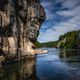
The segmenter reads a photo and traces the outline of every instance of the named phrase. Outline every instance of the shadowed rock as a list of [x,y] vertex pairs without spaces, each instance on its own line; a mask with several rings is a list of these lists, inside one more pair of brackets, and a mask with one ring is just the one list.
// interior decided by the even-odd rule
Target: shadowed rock
[[14,54],[25,55],[35,55],[33,54],[34,50],[31,48],[34,46],[34,42],[35,42],[39,33],[39,30],[42,24],[46,17],[44,9],[40,4],[41,3],[37,0],[2,0],[0,3],[0,50],[1,48],[4,52],[8,52],[8,54],[11,54],[9,55],[16,53]]

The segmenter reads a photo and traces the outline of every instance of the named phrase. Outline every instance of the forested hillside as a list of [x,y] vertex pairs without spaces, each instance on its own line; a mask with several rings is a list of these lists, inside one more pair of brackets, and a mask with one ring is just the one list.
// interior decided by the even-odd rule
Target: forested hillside
[[[52,47],[63,48],[67,48],[65,49],[69,48],[72,49],[76,48],[80,48],[80,31],[71,31],[73,32],[69,32],[65,34],[60,36],[58,41],[49,42],[43,43],[36,42],[36,44],[35,42],[36,47]],[[53,37],[54,37],[54,36],[53,35]]]

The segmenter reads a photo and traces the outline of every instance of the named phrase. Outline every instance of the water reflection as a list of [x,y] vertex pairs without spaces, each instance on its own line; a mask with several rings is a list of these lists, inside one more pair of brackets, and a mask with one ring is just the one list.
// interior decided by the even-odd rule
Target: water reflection
[[19,62],[11,64],[9,64],[2,67],[4,68],[0,69],[0,80],[36,80],[35,77],[36,79],[35,72],[35,59],[30,59],[32,60],[28,59],[25,61]]
[[40,54],[36,56],[36,59],[27,59],[24,61],[23,61],[16,63],[6,65],[5,64],[1,70],[0,68],[0,80],[80,80],[80,51],[78,50],[62,50],[51,48],[45,48],[48,49],[48,53],[46,54]]
[[[64,51],[66,50],[62,50],[50,48],[47,50],[49,51],[48,54],[37,55],[37,64],[35,65],[37,65],[36,69],[36,73],[39,80],[80,80],[80,62],[79,60],[78,62],[76,57],[79,57],[79,53],[78,55],[79,51],[75,50],[74,51],[72,50],[68,50]],[[79,59],[80,59],[80,58],[77,58]]]
[[60,49],[59,57],[62,58],[66,59],[68,61],[80,61],[80,50],[78,49],[62,49],[61,51]]

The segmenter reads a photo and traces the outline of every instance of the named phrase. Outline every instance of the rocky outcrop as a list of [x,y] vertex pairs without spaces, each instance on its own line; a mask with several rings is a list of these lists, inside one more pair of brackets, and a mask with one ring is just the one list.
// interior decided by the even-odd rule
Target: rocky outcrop
[[15,55],[17,54],[21,56],[22,54],[22,56],[25,55],[32,55],[32,54],[34,51],[32,47],[34,46],[34,42],[36,41],[39,31],[40,28],[42,24],[46,17],[44,9],[40,4],[41,3],[37,0],[2,0],[0,3],[0,50],[3,50],[4,52],[5,53],[12,56],[13,54]]

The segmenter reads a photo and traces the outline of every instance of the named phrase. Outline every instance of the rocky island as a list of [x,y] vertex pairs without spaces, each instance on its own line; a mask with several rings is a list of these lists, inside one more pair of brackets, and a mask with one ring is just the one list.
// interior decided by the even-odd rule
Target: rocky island
[[2,58],[5,59],[3,58],[8,59],[14,59],[17,55],[17,57],[29,55],[29,56],[31,55],[35,55],[35,50],[33,49],[34,45],[34,42],[36,42],[37,37],[39,33],[39,30],[42,24],[46,17],[46,15],[44,9],[40,3],[39,0],[2,0],[0,3],[0,55],[2,60]]

